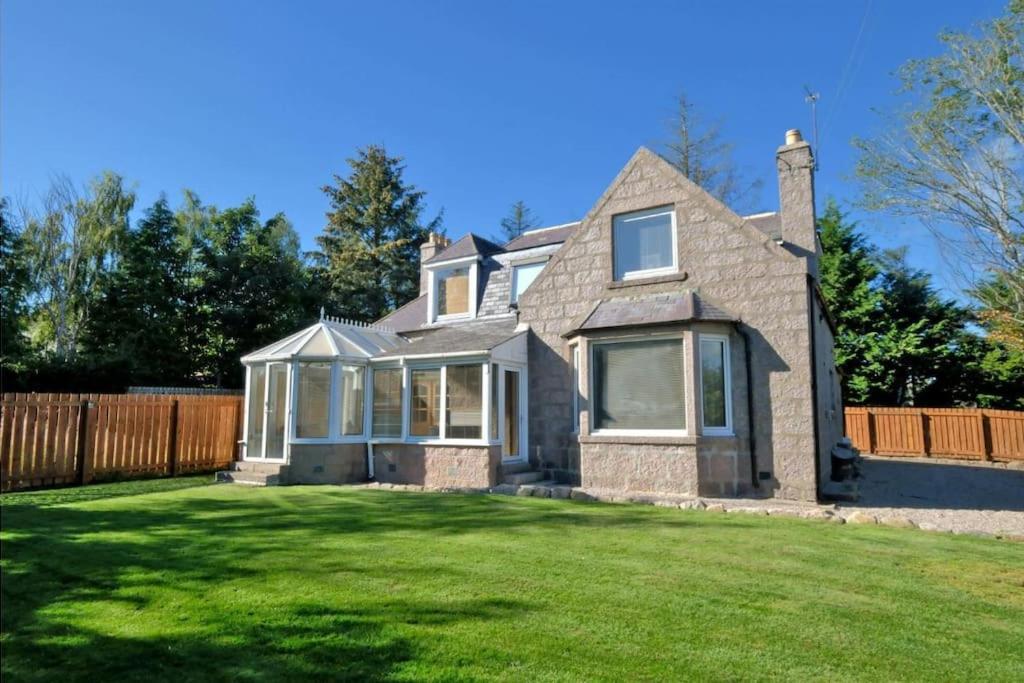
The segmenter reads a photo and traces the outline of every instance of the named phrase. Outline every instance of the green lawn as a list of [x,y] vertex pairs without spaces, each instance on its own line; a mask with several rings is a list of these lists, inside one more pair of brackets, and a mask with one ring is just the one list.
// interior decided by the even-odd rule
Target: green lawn
[[205,485],[206,479],[190,478],[2,495],[2,663],[4,680],[261,680],[351,678],[366,680],[664,680],[673,679],[1024,680],[1024,544],[895,529],[634,506],[505,497],[406,493],[333,487],[253,488]]

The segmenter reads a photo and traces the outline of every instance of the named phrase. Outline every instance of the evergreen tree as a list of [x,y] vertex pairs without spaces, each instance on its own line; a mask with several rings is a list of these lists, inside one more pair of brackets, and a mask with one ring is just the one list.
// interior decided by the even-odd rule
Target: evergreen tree
[[281,213],[262,224],[254,202],[250,199],[241,206],[221,211],[211,211],[208,237],[200,248],[204,265],[204,280],[198,297],[204,304],[201,311],[200,375],[208,383],[232,387],[240,386],[243,378],[239,357],[284,336],[315,319],[320,293],[312,281],[300,249],[299,239],[289,221]]
[[135,230],[130,230],[124,238],[120,256],[114,269],[104,277],[101,294],[90,320],[84,346],[90,360],[103,366],[109,375],[119,377],[124,384],[178,384],[189,379],[192,369],[186,339],[182,310],[186,284],[183,278],[185,259],[178,238],[176,220],[165,198],[161,197],[147,211]]
[[835,343],[835,360],[842,377],[844,400],[853,404],[863,404],[887,371],[877,343],[882,294],[872,286],[878,274],[873,247],[840,210],[835,201],[830,199],[819,221],[819,233],[823,251],[819,269],[822,292],[837,328]]
[[25,298],[28,286],[28,272],[25,264],[23,239],[10,209],[8,198],[0,198],[0,365],[3,371],[5,387],[9,373],[22,370],[26,361],[27,346],[24,337],[24,317],[26,313],[26,303]]
[[510,241],[521,235],[524,232],[539,226],[539,221],[533,214],[532,210],[527,207],[524,201],[520,200],[514,203],[510,208],[509,213],[500,223],[502,230],[504,239]]
[[425,224],[421,222],[425,194],[403,180],[404,167],[401,158],[388,156],[383,146],[372,145],[357,151],[357,157],[347,160],[352,172],[347,178],[335,176],[335,184],[321,188],[330,200],[331,210],[327,215],[328,222],[317,241],[320,249],[317,260],[329,290],[328,308],[334,313],[349,318],[367,321],[375,320],[416,297],[419,292],[419,248],[430,232],[440,232],[441,215]]

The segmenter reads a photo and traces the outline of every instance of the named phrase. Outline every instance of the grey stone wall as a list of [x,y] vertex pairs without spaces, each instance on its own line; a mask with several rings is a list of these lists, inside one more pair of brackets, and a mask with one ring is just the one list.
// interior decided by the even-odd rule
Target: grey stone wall
[[816,296],[813,301],[817,399],[819,442],[818,454],[821,482],[828,481],[831,473],[831,449],[842,436],[844,431],[843,416],[843,406],[840,381],[834,360],[834,338],[820,300]]
[[[568,467],[572,451],[569,346],[561,335],[569,330],[571,320],[586,312],[597,299],[695,288],[701,296],[740,319],[751,340],[757,470],[769,473],[769,479],[761,483],[777,496],[809,500],[816,498],[812,387],[807,301],[808,262],[783,248],[704,193],[655,154],[643,149],[637,152],[520,301],[520,320],[530,324],[530,455],[557,466]],[[613,215],[673,203],[676,215],[679,269],[687,274],[686,281],[672,280],[611,289],[611,224]],[[586,444],[580,444],[580,476],[587,476]],[[734,411],[744,405],[734,400]]]
[[366,445],[362,443],[350,443],[346,444],[292,444],[285,479],[288,484],[340,484],[366,481],[368,477],[367,470]]
[[696,439],[681,439],[679,444],[671,444],[617,443],[598,440],[590,441],[584,436],[579,445],[580,485],[587,488],[620,490],[634,492],[676,493],[698,495],[698,472]]
[[498,484],[501,455],[499,446],[436,446],[421,444],[396,444],[374,444],[374,460],[375,480],[385,483],[412,484],[441,488],[448,487],[487,488]]

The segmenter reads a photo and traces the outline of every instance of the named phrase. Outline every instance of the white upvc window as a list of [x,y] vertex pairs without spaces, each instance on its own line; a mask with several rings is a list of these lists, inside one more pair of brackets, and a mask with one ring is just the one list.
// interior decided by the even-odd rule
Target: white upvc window
[[578,434],[580,429],[580,346],[578,343],[571,347],[572,360],[571,369],[572,401],[572,432]]
[[400,367],[393,368],[374,368],[372,375],[373,384],[371,404],[372,418],[371,436],[375,438],[401,438],[403,421],[402,412],[403,380],[404,370]]
[[415,442],[438,442],[470,444],[485,444],[489,442],[488,433],[492,418],[490,414],[490,393],[486,385],[491,374],[484,361],[436,365],[416,365],[406,368],[405,408],[407,429],[405,433],[407,440]]
[[730,355],[729,337],[722,335],[700,334],[700,353],[702,434],[710,436],[733,436],[732,415]]
[[463,258],[430,267],[430,274],[428,288],[428,316],[429,322],[472,318],[476,316],[478,292],[479,267],[477,256]]
[[672,274],[678,272],[676,221],[673,205],[655,208],[614,216],[612,230],[613,254],[613,279],[618,281]]
[[590,381],[591,393],[590,422],[592,434],[664,436],[686,436],[685,400],[684,341],[679,335],[649,336],[649,337],[594,341],[590,343]]
[[367,399],[366,372],[365,366],[324,359],[307,359],[292,362],[290,443],[321,443],[358,441],[366,435],[365,404]]
[[547,258],[542,260],[512,264],[512,274],[511,303],[517,303],[521,294],[527,290],[544,268],[547,262]]

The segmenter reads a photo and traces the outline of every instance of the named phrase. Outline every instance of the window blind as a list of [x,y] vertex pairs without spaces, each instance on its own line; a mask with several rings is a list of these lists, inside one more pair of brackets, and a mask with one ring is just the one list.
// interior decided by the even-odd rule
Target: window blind
[[680,430],[685,428],[683,368],[683,343],[679,338],[595,344],[593,348],[595,391],[595,429],[651,429]]

